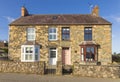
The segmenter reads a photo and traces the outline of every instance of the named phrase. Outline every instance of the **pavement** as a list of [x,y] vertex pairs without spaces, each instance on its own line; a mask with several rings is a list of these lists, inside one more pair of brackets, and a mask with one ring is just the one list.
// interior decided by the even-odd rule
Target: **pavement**
[[0,73],[0,82],[120,82],[120,79],[116,79],[106,78],[96,78],[84,77],[80,77],[68,75],[60,76],[50,75],[46,75],[40,76],[42,75],[28,74],[24,74],[10,73]]

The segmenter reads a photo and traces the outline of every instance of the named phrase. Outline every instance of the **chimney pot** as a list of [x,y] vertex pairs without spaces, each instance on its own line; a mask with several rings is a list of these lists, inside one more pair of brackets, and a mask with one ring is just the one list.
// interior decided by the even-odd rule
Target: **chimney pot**
[[29,14],[26,8],[23,6],[21,9],[21,16],[25,16],[29,15]]
[[93,9],[92,11],[92,15],[97,16],[99,16],[99,7],[96,5]]

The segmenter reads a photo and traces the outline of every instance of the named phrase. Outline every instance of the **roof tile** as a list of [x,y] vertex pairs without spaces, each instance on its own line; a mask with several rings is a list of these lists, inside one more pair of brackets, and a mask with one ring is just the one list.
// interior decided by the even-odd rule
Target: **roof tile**
[[32,15],[21,17],[11,23],[10,25],[29,25],[44,24],[112,24],[110,22],[106,20],[101,17],[94,16],[90,14],[82,14],[84,15],[80,14],[75,14],[71,15],[73,14],[65,15],[67,14],[60,15],[56,15],[52,14],[54,15]]

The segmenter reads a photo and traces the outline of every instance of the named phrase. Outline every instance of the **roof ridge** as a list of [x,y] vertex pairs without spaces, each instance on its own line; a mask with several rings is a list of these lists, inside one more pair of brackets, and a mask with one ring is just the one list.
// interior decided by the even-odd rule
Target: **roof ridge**
[[43,15],[52,15],[50,16],[55,15],[92,15],[90,14],[29,14],[32,15],[36,16]]

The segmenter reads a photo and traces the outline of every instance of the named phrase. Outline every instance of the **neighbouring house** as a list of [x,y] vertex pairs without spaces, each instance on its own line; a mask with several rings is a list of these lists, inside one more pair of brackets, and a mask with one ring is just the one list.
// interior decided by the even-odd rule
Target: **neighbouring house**
[[0,48],[8,47],[8,42],[6,41],[0,41]]
[[49,64],[52,65],[57,65],[57,61],[61,61],[63,65],[73,65],[74,62],[78,62],[81,64],[97,64],[98,62],[102,64],[102,65],[106,64],[110,64],[112,61],[112,53],[111,46],[112,48],[111,42],[112,40],[111,35],[111,31],[112,25],[110,22],[103,18],[99,16],[99,7],[95,6],[92,11],[91,14],[47,14],[39,15],[29,14],[26,8],[24,7],[21,8],[21,17],[12,22],[9,26],[9,53],[8,55],[9,59],[17,61],[26,62],[31,62],[44,61]]
[[4,47],[4,42],[2,41],[0,41],[0,47]]

